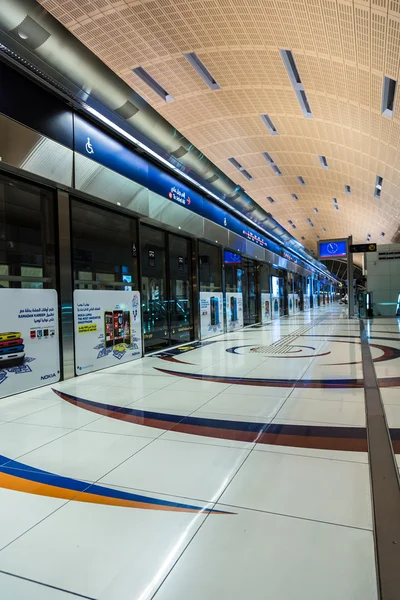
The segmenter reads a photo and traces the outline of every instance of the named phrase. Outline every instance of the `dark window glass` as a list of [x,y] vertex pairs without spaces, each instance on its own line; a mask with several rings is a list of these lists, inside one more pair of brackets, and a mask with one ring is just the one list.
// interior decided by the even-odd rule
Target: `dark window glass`
[[205,242],[199,242],[199,262],[200,284],[200,291],[207,292],[222,292],[222,278],[221,249]]
[[34,288],[56,288],[55,265],[56,261],[55,244],[55,219],[54,196],[51,191],[17,180],[0,175],[0,283],[1,287]]
[[270,265],[263,263],[261,264],[260,265],[260,289],[261,293],[266,293],[270,292]]
[[234,253],[230,251],[225,251],[224,254],[225,283],[225,291],[228,293],[241,293],[242,291],[243,268],[241,255]]
[[71,202],[72,234],[72,255],[75,289],[116,289],[120,290],[138,289],[137,262],[138,249],[137,244],[137,225],[136,220],[93,205],[76,200]]

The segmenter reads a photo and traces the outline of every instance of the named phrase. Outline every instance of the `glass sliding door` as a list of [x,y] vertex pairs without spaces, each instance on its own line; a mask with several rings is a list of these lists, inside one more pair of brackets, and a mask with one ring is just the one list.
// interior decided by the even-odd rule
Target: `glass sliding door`
[[258,313],[257,306],[258,308],[257,295],[257,266],[256,262],[246,258],[243,258],[243,280],[242,284],[243,300],[244,326],[255,324],[258,320]]
[[137,238],[137,221],[132,218],[74,199],[71,202],[72,240],[72,258],[75,289],[102,290],[138,290],[138,282],[136,250]]
[[0,286],[6,288],[43,289],[56,287],[55,215],[54,196],[52,191],[0,174]]
[[145,351],[150,352],[159,350],[169,345],[169,303],[166,268],[166,235],[163,231],[141,224],[141,286],[143,318],[143,332]]
[[193,338],[192,307],[191,260],[190,245],[190,241],[184,238],[172,234],[168,234],[169,300],[169,343],[173,345],[189,341]]
[[145,350],[147,353],[189,341],[193,339],[191,261],[190,240],[146,225],[141,225],[141,285]]

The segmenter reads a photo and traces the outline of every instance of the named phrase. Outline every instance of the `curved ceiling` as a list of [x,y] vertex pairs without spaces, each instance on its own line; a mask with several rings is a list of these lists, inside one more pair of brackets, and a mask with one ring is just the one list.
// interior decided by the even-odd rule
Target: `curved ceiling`
[[[395,103],[392,118],[382,115],[382,85],[385,76],[398,80],[400,41],[400,0],[42,0],[38,1],[220,168],[307,247],[315,252],[317,239],[354,236],[354,242],[364,242],[369,233],[372,241],[389,243],[397,234],[400,212],[400,162],[399,158],[400,108]],[[313,116],[305,118],[280,54],[280,48],[292,51]],[[218,90],[210,90],[183,55],[194,51],[220,86]],[[166,103],[131,70],[141,66],[174,98]],[[249,181],[229,161],[232,156],[254,177]],[[271,135],[260,114],[268,114],[279,134]],[[277,177],[262,152],[268,152],[283,174]],[[374,196],[377,174],[384,179],[380,199]],[[322,168],[319,156],[326,156],[328,168]],[[299,184],[298,176],[303,177],[306,185]],[[350,195],[345,192],[345,185],[350,185]]]

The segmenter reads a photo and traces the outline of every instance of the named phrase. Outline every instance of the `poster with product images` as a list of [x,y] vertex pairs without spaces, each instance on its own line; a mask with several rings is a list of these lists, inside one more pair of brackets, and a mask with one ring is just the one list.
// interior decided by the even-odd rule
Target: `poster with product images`
[[294,293],[293,296],[293,313],[297,313],[300,312],[300,296],[298,293]]
[[58,320],[58,307],[57,292],[53,290],[23,289],[15,289],[1,288],[0,293],[0,397],[6,396],[39,387],[44,385],[58,382],[60,378],[60,362]]
[[270,321],[271,319],[271,297],[270,293],[261,293],[261,315],[262,323],[264,324]]
[[294,294],[288,294],[288,314],[290,315],[294,313]]
[[243,328],[243,298],[242,293],[235,293],[228,292],[226,295],[226,303],[227,331],[232,331]]
[[201,339],[205,339],[219,334],[224,332],[223,319],[223,294],[219,292],[200,292],[200,315]]
[[75,361],[77,376],[140,358],[142,354],[142,339],[140,295],[139,291],[81,290],[74,290],[74,297]]
[[275,276],[271,276],[272,291],[271,295],[272,315],[273,319],[279,318],[280,314],[280,297],[279,282],[279,278]]

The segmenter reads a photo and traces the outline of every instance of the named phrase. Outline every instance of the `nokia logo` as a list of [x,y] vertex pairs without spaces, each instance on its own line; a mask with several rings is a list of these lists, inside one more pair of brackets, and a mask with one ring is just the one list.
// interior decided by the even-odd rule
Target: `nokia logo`
[[56,374],[54,373],[50,374],[49,374],[41,376],[41,380],[45,380],[56,377]]

